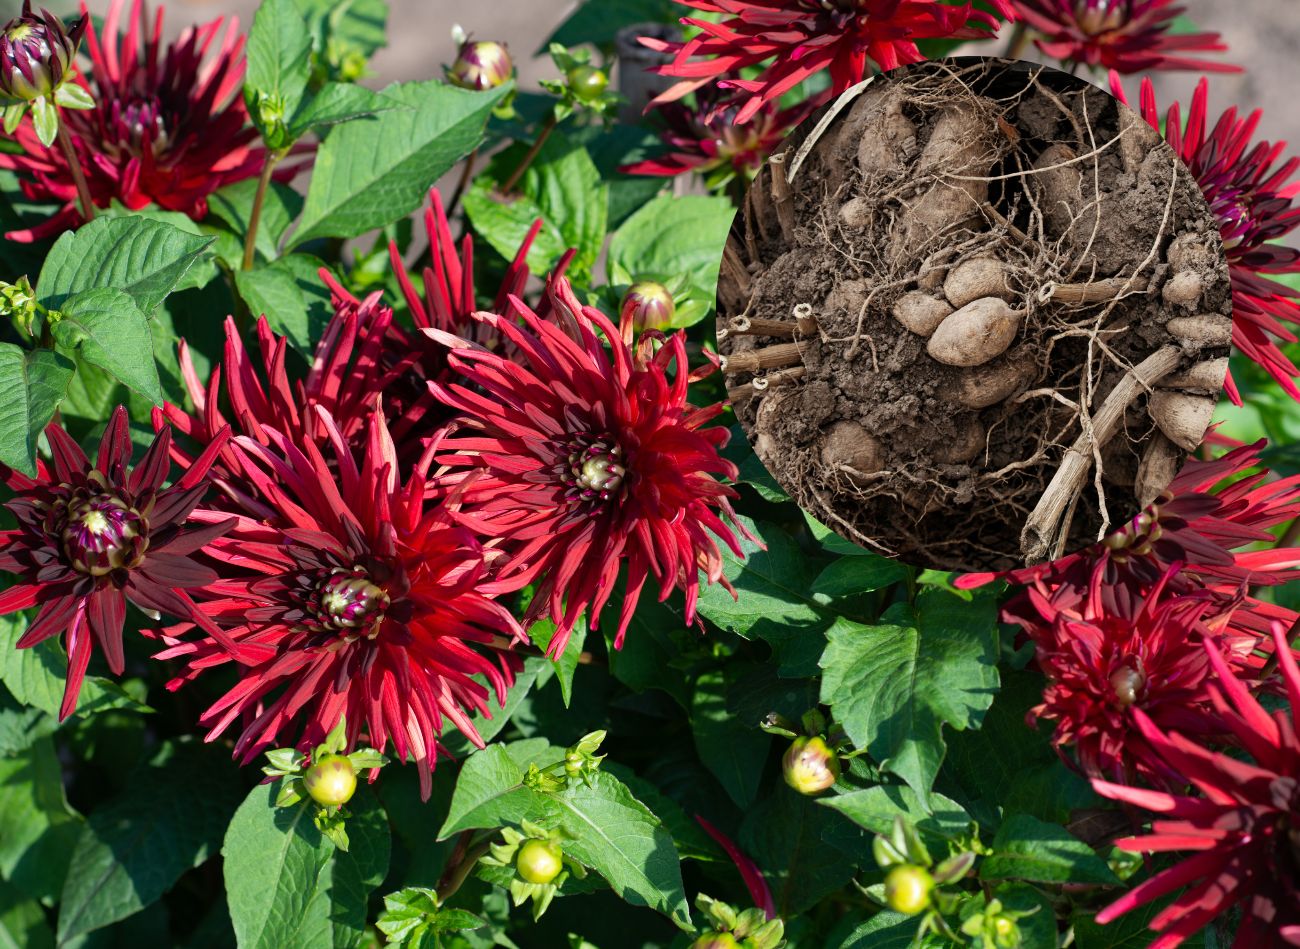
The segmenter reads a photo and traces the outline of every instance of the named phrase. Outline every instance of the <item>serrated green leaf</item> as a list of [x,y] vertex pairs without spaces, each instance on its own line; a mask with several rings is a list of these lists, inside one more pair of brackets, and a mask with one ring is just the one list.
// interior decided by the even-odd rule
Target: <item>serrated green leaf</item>
[[5,394],[0,404],[0,462],[33,477],[36,473],[35,458],[39,436],[51,419],[66,394],[75,369],[75,364],[60,354],[47,350],[29,350],[7,343],[0,343],[0,391]]
[[[235,769],[222,759],[221,751],[190,745],[169,746],[149,764],[133,773],[120,793],[91,812],[81,832],[60,900],[58,937],[61,943],[125,918],[152,904],[168,891],[182,873],[206,861],[219,847],[225,828],[239,801],[239,785]],[[197,773],[205,775],[202,781],[194,780]]]
[[812,586],[813,593],[834,597],[850,596],[865,592],[879,590],[905,580],[911,575],[911,569],[906,565],[888,558],[863,551],[864,555],[844,557],[830,564],[817,577]]
[[886,611],[879,625],[869,626],[839,618],[827,633],[828,644],[820,663],[823,670],[821,698],[858,748],[867,750],[883,768],[901,776],[925,801],[944,756],[943,725],[958,729],[978,726],[983,713],[992,703],[999,684],[997,661],[996,600],[983,595],[970,605],[942,590],[927,589],[917,597],[914,609],[903,603]]
[[290,128],[290,136],[296,139],[308,131],[370,116],[383,112],[410,108],[392,101],[381,94],[367,88],[349,83],[330,82],[325,84],[319,91],[306,98],[294,116]]
[[891,831],[895,817],[900,816],[914,826],[927,844],[934,842],[956,841],[968,835],[974,822],[959,804],[940,794],[932,792],[929,796],[929,807],[925,806],[914,790],[907,786],[883,785],[816,799],[818,803],[837,811],[860,826],[875,834],[887,835]]
[[[275,138],[302,104],[310,74],[311,35],[307,24],[293,0],[264,0],[257,8],[248,37],[245,56],[247,63],[244,82],[244,97],[249,116],[264,137],[277,148],[286,143]],[[279,131],[265,122],[260,104],[268,98],[274,99],[280,106],[282,127]]]
[[344,125],[333,130],[318,151],[302,219],[290,241],[291,248],[318,237],[352,236],[386,225],[414,211],[425,199],[428,186],[478,145],[491,109],[513,88],[510,83],[486,92],[470,92],[435,81],[399,84],[386,88],[382,93],[410,110],[385,112],[372,121]]
[[[272,181],[265,194],[256,241],[256,251],[266,260],[273,260],[278,254],[278,247],[285,233],[302,211],[304,200],[301,194],[291,186]],[[257,179],[247,179],[224,187],[208,198],[210,214],[227,225],[234,234],[242,236],[247,233],[258,184]]]
[[70,296],[97,289],[112,288],[128,293],[142,313],[149,315],[180,282],[212,244],[214,239],[187,232],[169,223],[138,214],[125,216],[101,216],[75,231],[64,234],[52,247],[40,274],[36,289],[42,304],[52,309],[62,309]]
[[841,850],[827,844],[826,839],[855,833],[856,829],[837,813],[819,806],[815,801],[778,783],[774,791],[746,813],[740,834],[739,845],[762,869],[772,891],[779,915],[787,918],[801,913],[830,893],[845,885],[854,873],[854,867]]
[[919,926],[919,918],[887,910],[878,913],[869,920],[859,926],[839,945],[838,949],[917,949],[916,937]]
[[62,318],[51,327],[54,340],[64,352],[74,352],[83,360],[108,372],[115,378],[156,405],[160,405],[164,399],[159,378],[149,320],[126,291],[113,288],[100,288],[79,292],[63,303]]
[[1045,822],[1026,814],[1015,814],[1004,820],[990,846],[993,852],[981,862],[979,874],[982,880],[1008,879],[1047,883],[1076,883],[1119,884],[1119,880],[1102,859],[1085,843],[1072,836],[1065,828]]
[[716,289],[720,260],[736,209],[729,200],[718,197],[661,195],[628,218],[610,240],[608,257],[612,282],[623,283],[658,276],[686,275],[694,287],[712,296]]
[[275,783],[256,786],[240,806],[229,824],[222,847],[224,877],[231,920],[241,949],[277,949],[294,944],[306,922],[306,912],[313,899],[321,873],[334,850],[313,823],[314,804],[307,802],[291,808],[275,808],[274,801],[278,789]]
[[771,747],[771,736],[756,727],[756,723],[740,721],[729,713],[727,699],[728,681],[720,671],[701,675],[696,682],[692,700],[691,723],[695,744],[701,759],[718,780],[738,807],[747,808],[753,804],[758,794],[767,757]]
[[47,922],[45,913],[39,902],[26,896],[16,887],[0,879],[0,949],[54,949],[54,935]]
[[310,25],[317,47],[322,50],[332,41],[336,46],[355,49],[367,57],[386,45],[386,34],[388,7],[384,0],[296,0],[298,8]]
[[540,273],[549,270],[567,249],[567,243],[555,224],[546,220],[546,214],[537,201],[524,192],[503,197],[496,190],[495,183],[485,176],[479,176],[465,194],[463,200],[466,213],[475,231],[501,255],[511,260],[536,221],[542,218],[543,226],[534,238],[525,260],[530,269]]
[[[585,624],[579,623],[572,632],[562,655],[557,660],[548,660],[558,680],[564,705],[568,707],[571,699],[573,678],[579,663],[579,658],[583,650],[587,631]],[[544,618],[534,622],[529,628],[528,632],[535,645],[545,653],[548,649],[556,629],[555,623]]]
[[255,316],[265,316],[273,331],[288,338],[291,345],[307,358],[311,357],[314,346],[333,314],[329,290],[318,274],[324,263],[316,257],[306,254],[291,254],[276,260],[264,267],[235,273],[238,292]]

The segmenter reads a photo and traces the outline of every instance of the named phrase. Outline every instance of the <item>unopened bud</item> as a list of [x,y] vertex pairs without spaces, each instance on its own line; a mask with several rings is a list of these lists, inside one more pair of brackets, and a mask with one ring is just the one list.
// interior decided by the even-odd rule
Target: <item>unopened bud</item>
[[801,794],[815,795],[831,787],[840,776],[840,765],[836,754],[820,736],[801,736],[792,743],[782,760],[784,778],[787,784]]
[[511,79],[513,72],[513,62],[505,44],[489,41],[468,41],[461,45],[455,62],[446,71],[446,79],[452,84],[462,88],[480,91],[496,88]]

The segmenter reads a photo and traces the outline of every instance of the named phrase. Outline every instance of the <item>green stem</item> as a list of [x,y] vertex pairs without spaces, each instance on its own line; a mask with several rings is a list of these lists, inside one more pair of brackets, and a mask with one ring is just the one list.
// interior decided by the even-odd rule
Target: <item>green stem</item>
[[536,157],[555,128],[558,122],[556,113],[552,111],[541,128],[535,141],[521,162],[503,185],[499,191],[504,195],[510,195],[527,169]]
[[1013,60],[1021,57],[1029,41],[1029,33],[1027,27],[1023,22],[1019,22],[1014,27],[1007,46],[1002,58]]
[[474,847],[469,847],[468,842],[473,831],[464,831],[452,853],[452,860],[439,882],[436,891],[438,903],[441,906],[457,892],[479,861],[489,850],[491,834]]
[[284,150],[268,151],[263,169],[259,178],[245,239],[242,269],[247,271],[253,269],[256,252],[256,239],[265,198],[275,166],[283,155]]
[[87,223],[95,219],[95,210],[89,187],[62,117],[58,114],[57,118],[58,128],[57,137],[62,150],[74,180],[83,217]]
[[476,147],[465,159],[461,175],[445,212],[448,218],[453,215],[462,197],[470,182],[479,152]]

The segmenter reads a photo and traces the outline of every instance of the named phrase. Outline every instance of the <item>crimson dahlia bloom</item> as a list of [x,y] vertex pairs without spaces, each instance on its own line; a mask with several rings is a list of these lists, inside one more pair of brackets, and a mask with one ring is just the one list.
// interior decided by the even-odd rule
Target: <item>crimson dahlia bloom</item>
[[[225,185],[259,175],[264,164],[265,150],[255,146],[257,132],[248,125],[241,93],[244,70],[244,42],[233,19],[221,37],[222,19],[185,30],[175,43],[163,49],[161,42],[163,12],[160,8],[150,29],[142,0],[133,0],[123,39],[119,31],[126,0],[112,0],[104,20],[102,38],[92,26],[86,31],[86,48],[92,68],[74,78],[95,98],[94,110],[63,110],[61,120],[68,130],[96,207],[108,207],[114,199],[134,210],[153,204],[201,220],[207,213],[207,196]],[[20,173],[25,196],[35,201],[56,201],[62,206],[52,217],[33,228],[6,234],[10,240],[29,241],[56,234],[81,223],[73,175],[61,150],[43,147],[28,119],[15,131],[21,154],[0,153],[0,166]],[[291,178],[297,169],[291,164],[276,171],[277,180]],[[86,23],[90,20],[85,4],[80,8]]]
[[[1143,599],[1135,616],[1093,611],[1085,600],[1078,612],[1061,608],[1033,587],[1028,590],[1028,602],[1036,614],[1019,620],[1024,631],[1035,644],[1035,661],[1048,680],[1041,702],[1027,716],[1031,726],[1041,719],[1054,723],[1053,744],[1060,750],[1073,747],[1080,768],[1090,776],[1123,778],[1126,764],[1136,765],[1142,772],[1164,778],[1166,769],[1133,725],[1134,712],[1140,711],[1163,728],[1175,728],[1185,733],[1212,734],[1219,730],[1205,686],[1209,666],[1203,643],[1218,637],[1206,622],[1215,605],[1213,598],[1202,593],[1164,597],[1166,582],[1178,572],[1176,565]],[[1231,654],[1239,668],[1249,668],[1252,640],[1247,636]]]
[[[471,677],[482,675],[501,702],[513,678],[514,660],[507,647],[526,636],[507,609],[491,600],[496,591],[487,579],[490,553],[464,528],[454,525],[448,507],[426,507],[427,455],[402,485],[394,443],[379,413],[367,424],[364,450],[355,453],[329,412],[318,406],[313,411],[326,433],[324,450],[309,438],[297,442],[267,427],[269,446],[244,435],[230,443],[242,476],[257,492],[257,506],[203,551],[221,568],[222,577],[209,585],[200,608],[238,648],[238,683],[200,717],[213,740],[238,721],[241,728],[234,754],[247,763],[272,746],[291,745],[304,749],[322,741],[346,714],[348,750],[365,743],[380,749],[390,742],[398,758],[415,760],[426,797],[445,722],[450,722],[481,748],[483,744],[468,715],[488,710],[489,689]],[[186,671],[168,686],[173,689],[237,657],[213,635],[182,641],[187,625],[169,629],[160,657],[185,661]],[[192,518],[205,524],[228,518],[222,510],[199,509]]]
[[430,384],[439,401],[463,414],[462,428],[441,446],[436,460],[461,471],[464,508],[461,521],[500,545],[510,558],[499,573],[504,584],[538,584],[527,617],[549,616],[559,626],[550,649],[559,656],[582,611],[589,610],[592,628],[613,591],[622,564],[627,563],[627,581],[614,645],[620,646],[643,586],[651,576],[659,583],[661,600],[677,587],[685,591],[687,622],[693,622],[701,568],[709,582],[725,582],[716,535],[740,556],[739,541],[717,512],[735,519],[728,500],[736,494],[714,477],[736,478],[736,468],[718,454],[729,436],[725,428],[704,428],[724,407],[695,408],[687,402],[688,384],[684,335],[645,334],[634,348],[630,318],[625,315],[620,333],[600,311],[580,305],[563,278],[549,287],[553,307],[565,317],[565,327],[540,317],[515,296],[507,315],[475,314],[518,351],[513,359],[445,332],[429,330],[432,337],[449,348],[449,363],[468,384]]
[[39,611],[16,646],[30,647],[54,636],[65,635],[69,663],[60,719],[73,713],[93,649],[97,644],[114,675],[124,671],[123,629],[127,601],[148,612],[162,612],[212,627],[196,610],[188,591],[216,580],[216,573],[189,556],[231,526],[228,519],[215,519],[201,528],[185,529],[186,519],[208,489],[207,471],[230,432],[222,432],[173,487],[162,488],[169,470],[170,430],[162,429],[139,464],[130,470],[131,444],[126,410],[120,406],[113,414],[101,440],[95,465],[57,423],[46,429],[52,452],[51,467],[40,462],[36,479],[0,466],[0,474],[17,496],[5,505],[18,521],[18,528],[0,533],[0,569],[17,575],[18,583],[0,593],[0,616],[37,606]]
[[[1258,109],[1242,119],[1234,108],[1223,113],[1211,129],[1209,124],[1207,80],[1198,82],[1184,128],[1180,103],[1170,104],[1163,129],[1167,141],[1192,172],[1218,220],[1230,270],[1233,304],[1233,345],[1262,368],[1295,399],[1300,400],[1300,390],[1293,381],[1300,371],[1282,351],[1277,342],[1295,342],[1297,337],[1289,325],[1300,325],[1300,292],[1274,279],[1271,275],[1300,274],[1300,251],[1273,242],[1300,227],[1300,207],[1294,206],[1300,183],[1291,179],[1300,165],[1300,157],[1291,156],[1278,165],[1287,143],[1252,142],[1262,115]],[[1142,80],[1139,112],[1158,131],[1162,125],[1151,82]],[[1118,74],[1110,75],[1112,92],[1127,103]],[[1242,402],[1230,376],[1227,389],[1236,405]]]
[[1043,53],[1061,62],[1082,64],[1129,73],[1147,70],[1195,70],[1205,72],[1241,72],[1240,67],[1182,55],[1186,53],[1226,51],[1227,47],[1217,33],[1171,33],[1173,22],[1186,8],[1174,5],[1174,0],[1013,0],[1016,11],[1025,24],[1042,35],[1035,43]]
[[694,108],[681,102],[668,102],[659,106],[658,111],[666,126],[661,137],[670,150],[665,154],[619,168],[626,174],[673,176],[693,171],[708,175],[715,185],[724,183],[734,175],[751,176],[783,140],[819,103],[813,99],[787,109],[780,109],[775,102],[764,103],[748,122],[736,123],[736,116],[746,99],[744,95],[720,96],[715,89],[706,88],[698,91]]
[[1175,730],[1160,727],[1140,711],[1133,715],[1139,731],[1162,762],[1201,794],[1197,796],[1159,792],[1094,780],[1094,789],[1106,796],[1156,813],[1149,834],[1118,841],[1121,848],[1140,853],[1195,852],[1186,859],[1144,881],[1098,914],[1097,921],[1104,924],[1136,908],[1182,890],[1149,924],[1159,935],[1151,949],[1171,949],[1235,906],[1243,915],[1232,946],[1236,949],[1268,949],[1300,945],[1300,850],[1295,829],[1300,823],[1300,675],[1280,624],[1272,630],[1291,709],[1268,712],[1234,676],[1225,659],[1211,646],[1206,646],[1218,680],[1209,686],[1213,702],[1236,742],[1251,760],[1208,750]]
[[[928,0],[677,0],[687,7],[723,16],[720,22],[686,16],[681,22],[701,32],[681,44],[643,36],[640,43],[656,51],[673,54],[673,61],[654,70],[682,80],[656,99],[655,104],[674,101],[710,83],[747,94],[748,100],[735,115],[736,123],[750,122],[760,109],[817,72],[829,71],[833,93],[838,93],[866,78],[869,60],[884,70],[923,60],[916,41],[928,39],[973,39],[990,37],[999,27],[998,18],[969,4],[951,4]],[[1015,16],[1011,0],[989,0],[999,13],[1010,19]],[[741,71],[753,67],[763,69],[755,80],[737,78]]]

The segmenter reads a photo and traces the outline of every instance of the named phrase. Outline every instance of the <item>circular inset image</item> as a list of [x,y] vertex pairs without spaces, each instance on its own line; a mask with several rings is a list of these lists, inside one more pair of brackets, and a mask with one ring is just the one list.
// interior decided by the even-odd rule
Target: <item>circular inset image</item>
[[798,504],[849,540],[913,563],[954,571],[1004,569],[1049,559],[1096,541],[1157,499],[1206,430],[1225,380],[1231,332],[1230,283],[1216,220],[1192,177],[1156,131],[1110,95],[1078,78],[1035,64],[994,59],[954,59],[907,66],[855,88],[806,121],[752,184],[728,244],[718,287],[718,340],[731,401],[761,461]]

